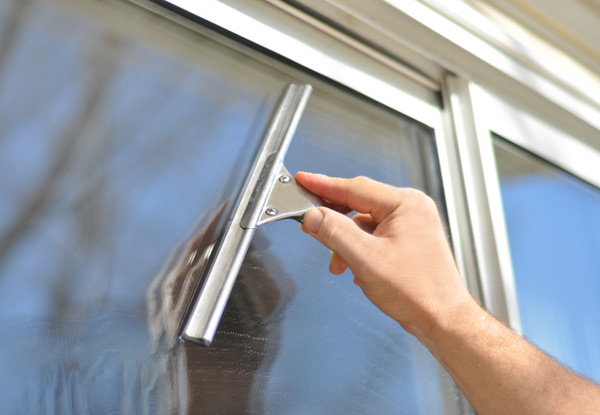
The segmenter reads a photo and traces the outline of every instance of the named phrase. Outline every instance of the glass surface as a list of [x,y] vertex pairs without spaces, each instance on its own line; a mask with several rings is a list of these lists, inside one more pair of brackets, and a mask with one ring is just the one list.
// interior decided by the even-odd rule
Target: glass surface
[[[267,377],[253,387],[262,397],[259,408],[267,413],[388,414],[443,414],[435,360],[423,347],[397,324],[374,307],[353,282],[349,271],[339,277],[328,273],[329,251],[311,238],[299,232],[297,223],[284,221],[269,225],[258,231],[266,241],[260,241],[252,254],[266,264],[271,276],[284,295],[279,302],[278,308],[267,324],[272,356],[258,368]],[[432,131],[416,123],[367,105],[350,97],[328,91],[316,90],[310,100],[286,159],[286,165],[291,171],[306,170],[344,177],[364,175],[399,186],[418,187],[441,201],[440,173],[435,171],[436,157]],[[427,165],[432,171],[424,171]]]
[[445,213],[433,133],[429,128],[296,72],[261,62],[133,5],[117,1],[17,0],[0,2],[0,331],[0,413],[50,413],[213,414],[217,413],[442,414],[437,363],[422,346],[367,301],[348,275],[328,275],[329,251],[299,231],[297,223],[286,221],[269,225],[257,231],[212,346],[207,349],[193,343],[180,343],[173,334],[172,311],[184,304],[193,282],[187,277],[201,273],[219,230],[218,219],[235,191],[283,89],[291,81],[309,82],[316,86],[285,161],[290,171],[306,170],[342,176],[366,175],[392,184],[421,188],[436,199]]
[[600,255],[600,190],[574,177],[554,166],[512,145],[499,137],[495,137],[494,144],[515,278],[519,306],[524,335],[542,349],[578,372],[600,382]]
[[187,380],[185,373],[185,355],[181,346],[157,337],[161,328],[147,323],[161,305],[151,286],[172,251],[187,235],[204,212],[197,229],[204,227],[228,195],[225,187],[233,173],[253,155],[244,150],[254,147],[287,80],[262,65],[242,65],[247,58],[142,11],[117,2],[14,1],[0,2],[0,118],[0,368],[0,413],[128,413],[135,414],[186,411]]

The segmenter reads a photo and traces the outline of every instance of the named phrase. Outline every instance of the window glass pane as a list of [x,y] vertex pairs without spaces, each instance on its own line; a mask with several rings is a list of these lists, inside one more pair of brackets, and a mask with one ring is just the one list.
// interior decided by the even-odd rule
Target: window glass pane
[[600,303],[598,299],[600,286],[600,190],[582,181],[537,157],[507,142],[499,137],[495,137],[494,144],[515,278],[519,306],[524,334],[538,346],[575,370],[596,380],[600,380]]
[[295,222],[274,223],[257,231],[212,347],[204,348],[192,343],[180,343],[165,330],[164,311],[183,296],[179,285],[192,267],[202,267],[206,258],[189,255],[209,246],[219,234],[214,222],[235,192],[280,95],[290,81],[310,82],[316,87],[285,161],[290,171],[306,170],[344,176],[365,175],[394,184],[421,188],[437,200],[445,216],[440,176],[432,129],[267,59],[256,59],[128,3],[118,1],[14,0],[0,3],[0,176],[0,284],[0,412],[113,413],[361,413],[438,414],[442,412],[437,364],[426,350],[370,304],[347,275],[336,277],[327,274],[328,251],[300,232]]
[[[243,150],[254,147],[287,80],[275,71],[260,65],[240,65],[248,58],[157,19],[136,9],[115,7],[121,3],[25,1],[1,1],[0,112],[0,332],[0,413],[40,413],[51,407],[55,413],[165,413],[163,406],[179,406],[178,396],[170,391],[170,351],[156,348],[148,328],[148,289],[173,249],[188,234],[203,211],[210,215],[228,194],[224,193],[227,181],[253,155]],[[162,30],[176,47],[164,46]],[[124,27],[123,9],[129,14]],[[185,393],[186,381],[178,384]]]
[[[258,228],[213,343],[208,349],[200,349],[194,344],[186,344],[190,382],[190,411],[199,411],[203,408],[219,408],[225,412],[360,414],[365,413],[436,414],[443,412],[437,363],[425,348],[372,305],[352,282],[352,275],[333,276],[328,273],[329,251],[301,232],[294,221],[282,221]],[[307,170],[342,176],[366,175],[395,185],[421,188],[438,200],[443,216],[445,212],[433,131],[428,127],[321,84],[312,94],[286,157],[286,164],[290,171]],[[195,239],[203,238],[200,232]]]
[[[251,256],[266,263],[278,262],[276,266],[268,266],[273,272],[269,274],[282,292],[286,292],[266,327],[270,339],[273,356],[263,362],[260,370],[269,373],[259,388],[264,388],[263,407],[270,413],[304,413],[359,414],[369,413],[430,414],[442,413],[436,363],[426,350],[397,324],[371,305],[353,282],[349,271],[340,277],[328,274],[329,252],[306,235],[298,236],[298,224],[291,222],[282,222],[267,226],[259,231],[263,239]],[[292,171],[303,170],[323,172],[338,176],[364,175],[396,185],[418,187],[441,200],[441,190],[432,131],[414,122],[370,106],[349,97],[317,90],[308,106],[286,160],[286,164]]]

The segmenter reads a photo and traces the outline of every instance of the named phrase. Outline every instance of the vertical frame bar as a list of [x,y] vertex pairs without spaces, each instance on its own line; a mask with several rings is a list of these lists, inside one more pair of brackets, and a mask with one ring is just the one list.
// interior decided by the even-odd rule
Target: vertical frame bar
[[482,303],[491,312],[517,331],[521,331],[521,326],[509,248],[505,225],[495,161],[493,151],[490,130],[479,120],[478,109],[474,106],[470,82],[449,75],[446,80],[445,91],[456,140],[457,149],[463,173],[463,182],[469,217],[476,268]]

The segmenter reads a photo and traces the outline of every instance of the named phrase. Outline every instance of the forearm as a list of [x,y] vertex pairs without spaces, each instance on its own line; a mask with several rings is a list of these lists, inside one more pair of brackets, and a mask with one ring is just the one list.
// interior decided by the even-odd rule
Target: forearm
[[453,313],[436,321],[436,325],[427,332],[415,333],[446,369],[454,379],[478,413],[482,415],[503,414],[585,414],[600,413],[600,389],[592,383],[577,376],[534,347],[479,307],[474,301],[464,303]]

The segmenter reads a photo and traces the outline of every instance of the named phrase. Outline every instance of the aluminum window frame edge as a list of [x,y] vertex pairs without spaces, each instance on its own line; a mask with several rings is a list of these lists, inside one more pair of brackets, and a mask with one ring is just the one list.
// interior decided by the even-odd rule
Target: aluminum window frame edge
[[[534,154],[596,187],[600,188],[600,178],[597,173],[600,162],[600,143],[593,148],[572,135],[553,126],[548,117],[537,117],[511,105],[475,83],[469,83],[465,86],[463,81],[461,88],[468,96],[475,121],[475,129],[481,152],[481,159],[485,166],[486,193],[492,218],[493,230],[499,261],[502,266],[500,277],[508,310],[512,312],[512,316],[518,316],[519,311],[517,294],[504,211],[501,194],[499,176],[493,148],[493,134],[499,135],[504,139]],[[520,316],[516,324],[510,319],[510,325],[522,334]],[[490,282],[499,285],[497,279]],[[529,131],[536,132],[531,135]],[[600,130],[596,133],[600,136]]]
[[[397,58],[403,54],[391,55],[383,45],[386,41],[380,37],[376,40],[364,41],[368,38],[355,29],[359,22],[356,16],[348,14],[342,9],[327,1],[317,0],[303,0],[297,4],[293,4],[288,0],[263,0],[306,22],[315,28],[335,38],[366,55],[371,59],[378,61],[395,71],[403,74],[416,82],[433,91],[440,92],[441,86],[439,78],[431,74],[432,67],[426,72],[419,68],[424,64],[435,67],[434,72],[440,72],[442,69],[429,60],[406,48],[401,52],[410,56],[408,59]],[[321,16],[329,16],[332,12],[337,14],[329,21],[323,21]],[[336,27],[329,22],[339,22],[341,18],[348,24],[344,25],[340,24]],[[419,63],[413,66],[405,64],[418,59]],[[369,27],[369,32],[373,32],[372,27]],[[393,47],[398,48],[397,43]],[[305,9],[298,7],[302,5]],[[341,16],[338,14],[346,14]]]
[[443,112],[444,134],[439,138],[444,140],[443,147],[446,154],[447,163],[444,167],[446,171],[446,175],[449,179],[449,186],[446,191],[453,193],[450,197],[453,201],[456,224],[452,228],[452,239],[455,259],[458,268],[470,292],[482,304],[483,299],[475,250],[470,213],[467,200],[464,176],[464,169],[462,165],[457,138],[456,123],[452,115],[448,93],[448,87],[444,83],[443,94],[445,108]]
[[[473,84],[471,90],[475,106],[487,109],[478,114],[479,121],[484,128],[500,136],[510,142],[546,160],[573,175],[595,186],[600,188],[600,177],[597,172],[600,165],[600,142],[594,147],[580,141],[575,137],[550,125],[548,120],[538,118],[532,115],[517,109],[494,95],[479,85]],[[535,134],[528,134],[527,131],[535,131]],[[600,138],[600,130],[597,133]]]
[[[430,99],[434,94],[430,91],[429,98],[421,95],[418,100],[410,93],[377,75],[377,71],[369,72],[357,69],[351,62],[336,59],[316,45],[302,39],[295,38],[290,34],[274,28],[218,0],[206,0],[200,3],[194,0],[168,0],[167,2],[198,17],[262,47],[276,54],[353,90],[392,109],[402,113],[422,123],[430,126],[439,124],[440,110],[439,100]],[[284,14],[286,14],[274,6],[270,7]],[[307,30],[315,29],[306,24]]]
[[[462,167],[457,153],[456,138],[452,128],[452,120],[447,116],[449,111],[441,111],[439,122],[433,127],[441,174],[450,232],[450,241],[458,269],[469,289],[477,299],[481,298],[478,279],[474,278],[473,266],[475,262],[470,249],[470,225],[467,219],[468,215],[462,183]],[[455,382],[444,368],[439,363],[438,372],[445,415],[476,415],[475,411]]]
[[[418,0],[423,4],[443,15],[482,40],[508,57],[533,71],[581,100],[597,108],[600,103],[600,79],[593,70],[585,66],[557,47],[537,36],[526,26],[519,24],[509,16],[500,12],[486,0]],[[571,76],[565,77],[565,72]]]
[[[456,75],[473,81],[485,86],[496,93],[519,104],[535,114],[551,113],[556,125],[568,125],[575,130],[582,141],[592,143],[597,141],[596,129],[600,127],[600,106],[592,104],[581,99],[535,70],[509,56],[502,51],[446,16],[428,6],[422,0],[405,0],[401,2],[390,0],[378,0],[374,2],[365,2],[361,0],[327,0],[353,15],[372,25],[373,29],[386,34],[404,48],[409,48]],[[581,85],[579,89],[585,89],[585,85]]]
[[466,262],[463,239],[460,223],[461,223],[459,211],[460,210],[459,203],[460,197],[456,190],[461,188],[457,187],[458,179],[455,173],[455,158],[451,152],[453,144],[442,119],[441,123],[434,128],[434,133],[440,166],[440,170],[446,203],[447,212],[449,224],[450,238],[456,262],[462,276],[466,276]]
[[488,110],[476,105],[477,98],[473,96],[473,84],[467,80],[453,76],[448,76],[445,83],[445,88],[461,166],[475,258],[482,304],[491,312],[520,334],[522,331],[509,246],[501,200],[500,190],[490,131],[483,115]]

